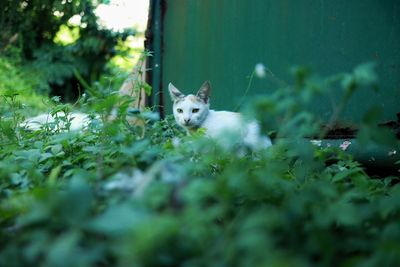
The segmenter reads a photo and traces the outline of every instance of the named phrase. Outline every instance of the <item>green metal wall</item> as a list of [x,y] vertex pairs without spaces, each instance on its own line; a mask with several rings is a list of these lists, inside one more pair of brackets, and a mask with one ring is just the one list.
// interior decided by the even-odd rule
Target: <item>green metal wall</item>
[[[370,105],[378,104],[384,107],[384,119],[394,119],[396,114],[400,109],[400,1],[393,0],[265,0],[169,0],[164,2],[162,35],[163,39],[161,85],[160,90],[164,92],[165,113],[170,113],[171,104],[167,91],[167,86],[170,81],[187,93],[195,91],[206,80],[210,80],[213,86],[211,106],[215,109],[223,109],[232,110],[240,100],[248,83],[248,78],[256,63],[262,62],[281,80],[291,82],[290,68],[295,65],[308,66],[323,76],[351,70],[358,64],[369,61],[376,61],[378,74],[380,78],[380,91],[376,93],[372,91],[360,91],[353,98],[344,113],[343,120],[358,121],[363,111]],[[269,78],[262,80],[255,80],[250,90],[249,95],[267,94],[279,86],[275,80]],[[315,104],[323,118],[327,118],[332,111],[328,99],[322,99]]]

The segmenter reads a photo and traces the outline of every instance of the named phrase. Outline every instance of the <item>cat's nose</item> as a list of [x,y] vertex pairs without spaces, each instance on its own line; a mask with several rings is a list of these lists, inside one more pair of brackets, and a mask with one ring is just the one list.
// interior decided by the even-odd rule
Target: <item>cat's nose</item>
[[184,121],[186,124],[190,122],[190,118],[185,118]]

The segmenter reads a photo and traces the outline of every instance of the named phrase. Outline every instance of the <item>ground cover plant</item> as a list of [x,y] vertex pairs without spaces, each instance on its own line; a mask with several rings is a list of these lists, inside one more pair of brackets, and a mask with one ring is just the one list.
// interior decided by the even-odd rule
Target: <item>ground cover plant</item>
[[[7,112],[0,113],[0,266],[397,266],[400,262],[400,188],[397,175],[378,177],[368,175],[361,164],[339,148],[314,146],[305,137],[322,137],[321,123],[307,108],[314,97],[334,88],[342,89],[345,103],[354,90],[375,85],[376,79],[371,65],[361,65],[352,72],[321,79],[308,75],[301,67],[294,71],[295,83],[268,97],[258,98],[247,106],[247,113],[257,117],[266,131],[273,131],[276,138],[273,146],[265,150],[243,154],[236,144],[222,147],[203,136],[202,132],[189,137],[183,135],[170,116],[161,121],[151,109],[138,113],[129,109],[129,99],[118,97],[116,93],[108,92],[80,99],[81,107],[87,112],[100,115],[82,132],[68,131],[68,123],[72,107],[55,102],[51,112],[65,112],[54,124],[64,121],[64,130],[50,124],[35,132],[26,131],[21,123],[25,114],[16,95],[2,95],[7,101]],[[398,148],[398,142],[389,130],[375,127],[379,117],[375,108],[365,115],[358,137],[361,143]],[[136,127],[127,123],[127,114],[147,123]],[[114,106],[118,106],[117,119],[110,121],[106,119]]]

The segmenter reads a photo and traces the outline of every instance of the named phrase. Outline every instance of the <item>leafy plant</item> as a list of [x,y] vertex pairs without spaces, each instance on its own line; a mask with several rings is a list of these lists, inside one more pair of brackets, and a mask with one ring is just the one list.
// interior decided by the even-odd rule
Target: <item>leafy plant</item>
[[[71,102],[79,98],[81,84],[74,73],[79,73],[84,80],[90,84],[98,80],[102,74],[107,73],[106,64],[117,52],[116,48],[121,41],[134,34],[133,30],[127,30],[120,32],[115,32],[104,28],[98,23],[98,19],[94,11],[97,6],[108,1],[77,0],[59,0],[55,1],[43,0],[26,1],[22,0],[17,1],[5,0],[0,3],[0,27],[2,31],[0,35],[0,53],[9,58],[19,57],[30,70],[40,74],[45,83],[45,87],[39,88],[41,93],[45,92],[62,97],[63,101]],[[72,42],[61,42],[60,37],[60,32],[64,33],[69,32],[73,33]],[[79,21],[74,23],[74,19]]]
[[[83,107],[99,115],[101,121],[95,120],[84,132],[63,131],[55,132],[47,128],[34,132],[24,131],[17,122],[12,124],[8,136],[0,140],[0,204],[0,265],[5,266],[396,266],[400,261],[400,190],[398,176],[371,178],[362,166],[340,148],[317,147],[303,138],[318,133],[320,122],[307,109],[305,104],[318,92],[325,92],[331,78],[322,79],[317,83],[309,76],[302,78],[297,71],[298,83],[279,91],[273,96],[255,102],[248,109],[259,118],[266,130],[276,130],[277,139],[272,147],[257,152],[239,153],[236,147],[229,148],[223,147],[199,133],[193,136],[184,136],[171,117],[161,121],[150,111],[130,114],[145,121],[145,131],[138,133],[128,123],[128,110],[123,103],[127,99],[114,94],[92,96],[88,99],[81,99]],[[110,122],[107,117],[118,102],[117,117]],[[380,133],[371,120],[365,119],[364,124]],[[398,146],[398,141],[391,138],[393,147]],[[339,83],[350,76],[340,75]]]

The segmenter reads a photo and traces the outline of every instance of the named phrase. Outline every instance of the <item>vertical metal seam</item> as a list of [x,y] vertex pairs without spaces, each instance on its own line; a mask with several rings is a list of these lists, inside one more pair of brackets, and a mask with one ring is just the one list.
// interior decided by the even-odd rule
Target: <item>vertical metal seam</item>
[[161,118],[164,118],[164,106],[162,84],[162,64],[163,42],[163,21],[165,2],[164,0],[151,0],[150,3],[148,25],[147,25],[145,46],[147,50],[153,52],[153,56],[148,59],[148,68],[151,70],[147,72],[146,77],[146,81],[151,85],[153,90],[151,98],[148,102],[150,106],[154,106],[159,113]]

